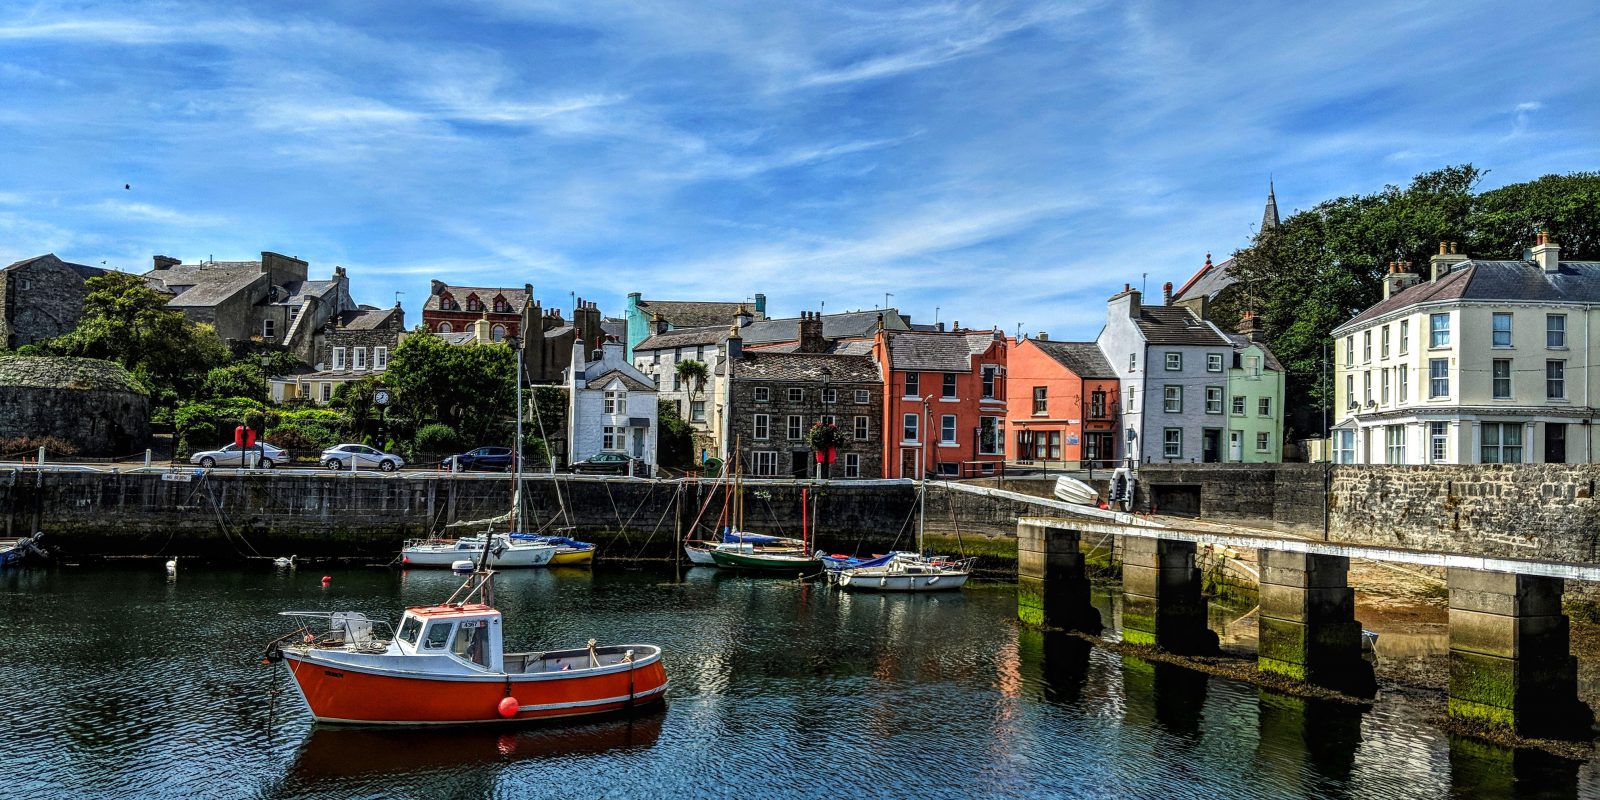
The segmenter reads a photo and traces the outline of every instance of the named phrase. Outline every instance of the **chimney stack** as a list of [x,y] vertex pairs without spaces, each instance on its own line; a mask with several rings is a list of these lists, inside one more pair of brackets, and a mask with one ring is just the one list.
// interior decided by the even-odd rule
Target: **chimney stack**
[[754,308],[756,316],[765,317],[767,300],[765,293],[756,293],[754,296]]
[[1049,341],[1049,334],[1045,331],[1039,331],[1036,337],[1038,341]]
[[166,270],[173,266],[177,266],[182,262],[178,259],[163,255],[155,255],[153,259],[154,269],[159,270]]
[[[1383,298],[1387,299],[1392,296],[1406,290],[1420,282],[1420,276],[1410,271],[1410,262],[1390,262],[1383,282]],[[1441,258],[1435,255],[1434,259]],[[1444,249],[1443,244],[1440,249]]]
[[1258,321],[1253,312],[1248,310],[1243,312],[1241,321],[1238,330],[1246,339],[1252,343],[1257,343],[1259,334],[1259,326]]
[[436,279],[431,281],[430,294],[436,296],[441,295],[446,290],[446,284]]
[[655,334],[664,334],[668,329],[668,323],[666,319],[659,314],[652,314],[653,329]]
[[730,362],[740,359],[742,356],[742,337],[740,331],[741,327],[736,318],[735,322],[731,325],[726,343],[727,357]]
[[739,327],[747,326],[751,323],[753,318],[751,312],[742,304],[738,306],[735,315],[735,325]]
[[823,336],[822,323],[819,312],[803,312],[799,322],[798,352],[805,353],[824,353],[827,348],[827,343]]
[[1163,285],[1163,305],[1168,306],[1172,305],[1172,294],[1173,286],[1172,282],[1168,281]]
[[1560,272],[1559,246],[1550,240],[1549,231],[1542,231],[1537,234],[1535,245],[1532,249],[1533,260],[1541,269],[1544,274],[1556,274]]
[[1458,253],[1456,243],[1452,241],[1440,241],[1438,254],[1430,256],[1430,263],[1431,281],[1436,281],[1450,272],[1454,265],[1468,260],[1466,256]]

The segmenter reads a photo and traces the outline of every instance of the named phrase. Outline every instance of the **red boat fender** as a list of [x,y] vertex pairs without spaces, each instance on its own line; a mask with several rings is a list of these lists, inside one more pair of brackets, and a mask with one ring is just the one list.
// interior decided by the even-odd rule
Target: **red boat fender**
[[502,699],[499,703],[497,709],[500,716],[508,719],[514,717],[519,713],[520,705],[516,698],[508,696]]
[[323,576],[321,580],[322,585],[326,585],[331,584],[332,580],[331,576]]

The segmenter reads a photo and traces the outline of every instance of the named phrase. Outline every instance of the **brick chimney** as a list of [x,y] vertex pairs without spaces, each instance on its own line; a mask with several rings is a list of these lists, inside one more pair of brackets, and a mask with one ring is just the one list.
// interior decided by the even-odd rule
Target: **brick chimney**
[[1237,331],[1252,343],[1256,343],[1260,334],[1258,320],[1253,312],[1248,310],[1243,312],[1241,320]]
[[1560,270],[1559,246],[1550,240],[1549,231],[1542,231],[1537,234],[1535,245],[1532,249],[1533,260],[1545,274],[1557,274]]
[[1387,299],[1406,290],[1420,282],[1420,276],[1410,271],[1410,262],[1389,262],[1383,285],[1383,298]]
[[165,255],[155,255],[153,259],[154,270],[165,270],[171,267],[181,264],[181,260]]
[[1173,283],[1169,281],[1163,285],[1163,305],[1168,306],[1172,305],[1173,293]]
[[1037,341],[1049,341],[1049,334],[1045,331],[1039,331],[1036,337]]
[[827,349],[827,342],[823,336],[821,316],[819,312],[803,312],[799,321],[798,352],[805,353],[824,353]]

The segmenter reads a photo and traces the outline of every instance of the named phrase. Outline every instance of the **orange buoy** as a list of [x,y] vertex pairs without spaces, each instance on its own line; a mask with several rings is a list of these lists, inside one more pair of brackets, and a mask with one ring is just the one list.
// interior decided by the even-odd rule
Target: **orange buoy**
[[332,580],[331,576],[322,576],[321,583],[325,585],[331,584]]
[[519,711],[519,703],[516,698],[508,696],[502,699],[499,703],[497,709],[501,717],[509,719],[516,716]]

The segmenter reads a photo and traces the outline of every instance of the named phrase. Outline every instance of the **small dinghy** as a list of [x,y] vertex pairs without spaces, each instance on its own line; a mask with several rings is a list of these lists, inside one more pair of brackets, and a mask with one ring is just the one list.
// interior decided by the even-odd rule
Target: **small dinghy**
[[42,537],[43,533],[36,533],[32,536],[17,538],[0,538],[0,567],[14,564],[30,556],[43,554],[38,546],[38,542]]
[[1062,476],[1057,479],[1054,492],[1056,498],[1066,502],[1083,505],[1096,505],[1100,494],[1094,487],[1087,483],[1070,477]]

